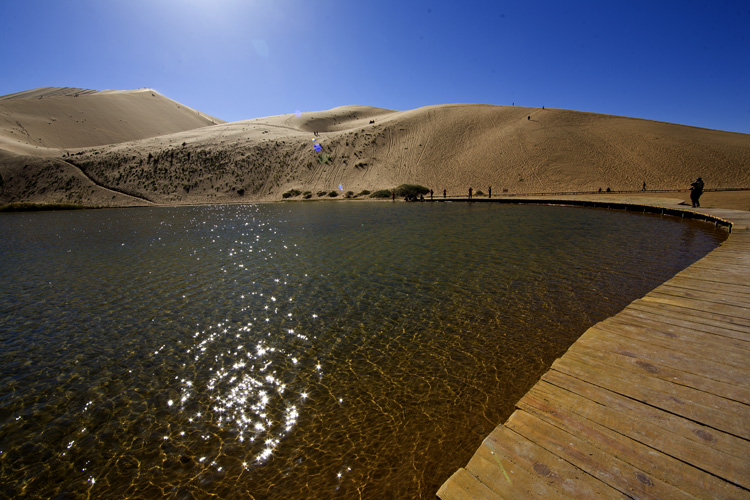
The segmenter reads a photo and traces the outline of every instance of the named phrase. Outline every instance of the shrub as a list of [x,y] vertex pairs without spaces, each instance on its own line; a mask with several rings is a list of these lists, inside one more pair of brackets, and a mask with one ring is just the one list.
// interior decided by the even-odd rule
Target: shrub
[[410,195],[418,197],[425,194],[429,193],[429,188],[419,185],[403,184],[394,189],[398,197],[404,197]]
[[292,189],[282,194],[282,196],[285,200],[287,198],[299,196],[302,192],[296,189]]
[[310,199],[312,197],[312,193],[309,191],[307,191],[303,193],[303,198],[306,199]]
[[336,197],[338,196],[338,192],[334,190],[333,190],[328,193],[329,198],[330,197]]
[[482,190],[478,190],[473,194],[476,196],[483,196],[486,194],[481,191]]
[[354,196],[354,192],[352,191],[347,191],[344,197],[348,199],[350,199]]
[[317,196],[320,197],[324,196],[328,193],[325,191],[319,191],[318,193],[317,191]]
[[371,191],[367,190],[363,190],[356,196],[366,196],[371,194]]
[[381,189],[383,190],[378,190],[370,194],[370,198],[390,198],[392,195],[392,191],[387,189]]

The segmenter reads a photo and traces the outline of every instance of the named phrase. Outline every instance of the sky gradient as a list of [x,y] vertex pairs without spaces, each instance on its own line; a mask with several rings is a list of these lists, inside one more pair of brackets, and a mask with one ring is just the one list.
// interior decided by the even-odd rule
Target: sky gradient
[[635,117],[750,134],[750,4],[745,0],[709,1],[541,1],[520,1],[262,0],[28,0],[1,2],[0,13],[4,28],[0,33],[0,95],[46,86],[125,90],[148,87],[186,105],[228,121],[359,104],[401,110],[446,103],[478,103],[559,108]]

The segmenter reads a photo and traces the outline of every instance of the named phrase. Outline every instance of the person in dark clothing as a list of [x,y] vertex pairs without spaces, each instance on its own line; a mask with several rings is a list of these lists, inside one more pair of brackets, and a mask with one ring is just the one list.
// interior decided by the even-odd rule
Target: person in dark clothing
[[492,190],[490,185],[488,188],[488,198],[491,198]]
[[473,190],[470,186],[468,193],[468,199],[472,199],[472,196]]
[[700,207],[699,199],[703,192],[704,188],[704,183],[701,177],[698,177],[691,185],[691,192],[690,196],[692,203],[692,208]]
[[447,194],[447,192],[445,188],[443,191],[443,195],[444,199],[446,198]]

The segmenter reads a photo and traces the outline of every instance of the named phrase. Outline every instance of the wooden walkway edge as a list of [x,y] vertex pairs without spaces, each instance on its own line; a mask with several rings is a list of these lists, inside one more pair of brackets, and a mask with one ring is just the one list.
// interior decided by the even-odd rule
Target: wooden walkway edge
[[[516,411],[487,437],[467,465],[454,473],[436,493],[441,500],[485,499],[570,499],[593,498],[679,499],[750,499],[750,212],[715,209],[685,209],[732,223],[730,238],[712,252],[616,315],[589,328],[516,405]],[[678,208],[664,206],[670,213]]]

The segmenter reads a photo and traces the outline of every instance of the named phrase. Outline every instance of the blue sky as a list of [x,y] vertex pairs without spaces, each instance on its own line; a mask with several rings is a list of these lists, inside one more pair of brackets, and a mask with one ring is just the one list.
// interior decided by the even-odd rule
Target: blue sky
[[46,86],[68,86],[101,90],[151,87],[170,98],[227,121],[359,104],[402,110],[434,104],[465,102],[562,108],[643,118],[750,134],[750,3],[746,0],[682,1],[640,0],[574,1],[518,0],[512,1],[304,0],[6,0],[0,4],[3,29],[0,33],[0,95]]

